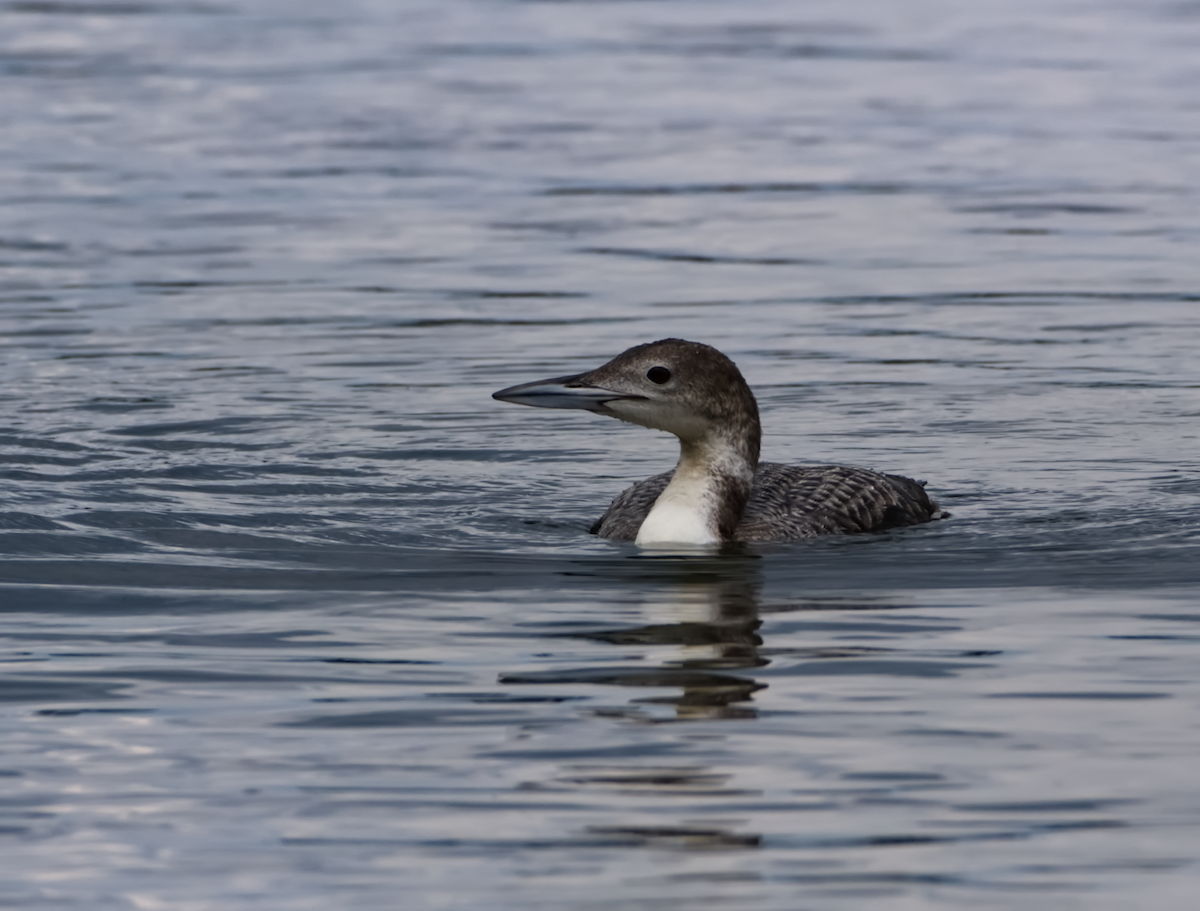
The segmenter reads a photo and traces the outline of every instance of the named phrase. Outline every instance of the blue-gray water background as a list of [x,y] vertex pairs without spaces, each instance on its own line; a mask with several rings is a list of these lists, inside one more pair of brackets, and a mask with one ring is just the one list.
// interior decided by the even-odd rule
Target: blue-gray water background
[[[1178,0],[684,2],[6,0],[0,21],[0,906],[34,909],[460,909],[797,911],[1194,908],[1200,886],[1200,367],[1200,4]],[[512,408],[489,399],[499,386],[591,368],[629,345],[672,334],[715,344],[736,359],[760,397],[770,460],[855,463],[927,479],[953,520],[876,536],[803,542],[716,559],[651,559],[585,530],[621,487],[673,463],[672,439],[593,416]]]

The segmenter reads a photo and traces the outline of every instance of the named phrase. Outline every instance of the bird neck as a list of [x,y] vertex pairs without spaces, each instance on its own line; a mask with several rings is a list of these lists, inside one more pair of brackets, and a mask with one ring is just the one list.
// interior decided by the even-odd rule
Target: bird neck
[[669,545],[715,545],[732,539],[750,495],[758,457],[758,434],[733,438],[720,434],[713,434],[698,440],[681,440],[681,456],[670,482],[655,502],[639,529],[635,544],[646,547]]

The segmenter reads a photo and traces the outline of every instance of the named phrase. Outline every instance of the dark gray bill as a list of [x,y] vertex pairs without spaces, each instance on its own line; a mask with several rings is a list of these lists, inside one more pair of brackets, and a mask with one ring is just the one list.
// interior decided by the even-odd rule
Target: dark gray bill
[[492,397],[500,401],[537,407],[562,409],[599,410],[605,403],[617,400],[640,397],[615,392],[581,382],[581,375],[561,377],[517,385],[495,392]]

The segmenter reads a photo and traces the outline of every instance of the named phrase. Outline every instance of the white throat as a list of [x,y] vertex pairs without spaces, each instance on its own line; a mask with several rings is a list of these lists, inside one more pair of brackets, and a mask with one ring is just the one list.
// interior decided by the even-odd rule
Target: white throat
[[635,542],[638,546],[649,547],[684,544],[689,545],[713,545],[721,543],[716,527],[716,500],[712,477],[702,471],[684,471],[683,462],[677,467],[674,477],[655,502],[639,530]]
[[730,479],[738,479],[748,491],[754,475],[754,469],[738,451],[721,440],[711,438],[699,443],[682,443],[680,460],[670,482],[655,502],[639,529],[635,543],[643,547],[679,545],[716,545],[721,543],[720,520],[723,510],[728,510],[729,504],[722,501],[728,494]]

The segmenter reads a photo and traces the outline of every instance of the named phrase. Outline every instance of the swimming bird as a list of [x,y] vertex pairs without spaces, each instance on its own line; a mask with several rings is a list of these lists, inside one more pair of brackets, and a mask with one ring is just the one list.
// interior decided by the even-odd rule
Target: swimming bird
[[619,495],[591,530],[594,534],[647,547],[670,545],[717,545],[731,541],[764,542],[878,531],[922,523],[943,517],[937,503],[929,498],[922,482],[861,468],[842,466],[795,466],[759,461],[761,429],[756,398],[735,364],[717,349],[700,343],[671,338],[632,347],[593,371],[512,386],[492,394],[499,401],[546,408],[581,409],[674,434],[680,440],[681,454],[675,469],[634,484]]

